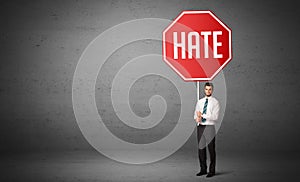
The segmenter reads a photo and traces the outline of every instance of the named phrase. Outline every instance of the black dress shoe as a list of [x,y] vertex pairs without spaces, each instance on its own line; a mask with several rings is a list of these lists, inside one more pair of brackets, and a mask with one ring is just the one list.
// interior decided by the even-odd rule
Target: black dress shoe
[[201,176],[207,174],[207,172],[205,171],[200,171],[200,172],[195,175],[197,176]]
[[214,173],[209,172],[206,177],[209,178],[214,176],[216,174]]

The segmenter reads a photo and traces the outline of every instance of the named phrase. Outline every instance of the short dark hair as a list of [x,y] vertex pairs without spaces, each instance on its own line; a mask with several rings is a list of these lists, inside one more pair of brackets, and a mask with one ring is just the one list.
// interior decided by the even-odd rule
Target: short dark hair
[[207,86],[211,86],[213,90],[213,84],[210,82],[206,82],[204,86],[204,88]]

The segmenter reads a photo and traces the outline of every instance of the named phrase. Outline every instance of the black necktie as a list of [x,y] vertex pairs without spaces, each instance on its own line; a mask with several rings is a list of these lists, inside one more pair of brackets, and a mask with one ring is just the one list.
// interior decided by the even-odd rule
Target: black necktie
[[[204,104],[203,113],[201,114],[206,114],[208,102],[208,98],[206,98],[206,100]],[[202,118],[202,121],[203,123],[207,121],[206,120],[205,118]]]

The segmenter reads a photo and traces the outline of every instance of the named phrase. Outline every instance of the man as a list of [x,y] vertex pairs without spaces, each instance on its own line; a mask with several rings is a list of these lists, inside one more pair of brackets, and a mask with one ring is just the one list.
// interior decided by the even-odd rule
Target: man
[[[197,130],[198,150],[198,154],[200,166],[200,172],[196,176],[201,176],[207,174],[206,178],[207,177],[211,177],[215,175],[216,160],[215,143],[215,137],[216,133],[214,124],[215,125],[219,115],[220,107],[218,100],[212,96],[213,90],[213,83],[206,83],[204,87],[205,97],[199,100],[196,105],[195,111],[194,118],[197,124]],[[209,173],[207,173],[206,152],[206,145],[208,142],[208,148],[210,156],[210,160]]]

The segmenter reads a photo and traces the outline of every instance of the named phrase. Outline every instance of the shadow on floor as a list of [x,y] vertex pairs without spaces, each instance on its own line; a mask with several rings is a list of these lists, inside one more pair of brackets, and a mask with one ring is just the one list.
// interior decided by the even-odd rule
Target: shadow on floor
[[235,171],[219,171],[221,172],[216,172],[215,176],[216,175],[217,176],[230,174],[234,172]]

